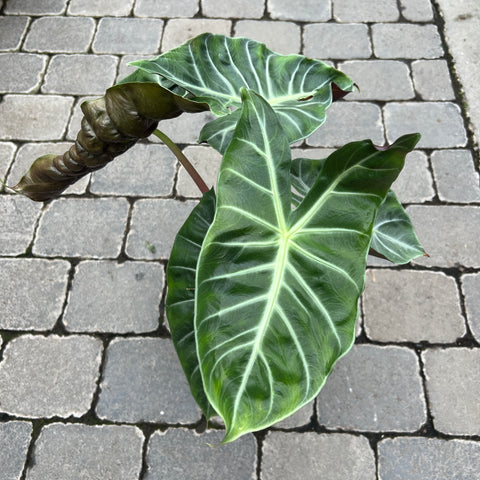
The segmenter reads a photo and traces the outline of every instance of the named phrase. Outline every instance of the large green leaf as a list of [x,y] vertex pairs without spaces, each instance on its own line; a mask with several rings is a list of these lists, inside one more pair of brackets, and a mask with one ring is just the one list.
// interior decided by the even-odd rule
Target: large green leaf
[[[413,225],[405,210],[395,195],[393,191],[389,192],[379,209],[374,224],[371,247],[371,253],[391,261],[396,264],[405,264],[416,258],[425,254],[423,249],[415,233]],[[292,199],[295,206],[299,204],[312,186],[321,171],[325,159],[318,160],[305,158],[292,159],[291,171],[294,194]]]
[[264,428],[286,417],[315,397],[338,359],[347,352],[353,343],[358,299],[364,287],[366,261],[375,215],[389,188],[403,166],[406,153],[411,150],[419,139],[418,135],[403,136],[386,151],[378,151],[370,141],[351,143],[327,159],[316,181],[296,210],[291,209],[290,149],[278,117],[269,104],[254,92],[244,90],[242,113],[232,141],[225,154],[219,174],[217,207],[214,220],[204,240],[198,263],[195,293],[195,335],[204,389],[210,404],[225,420],[226,432],[223,443],[231,441],[243,434]]
[[177,235],[172,249],[167,268],[167,274],[168,294],[166,300],[166,311],[173,342],[190,387],[193,396],[204,413],[207,419],[215,413],[205,395],[196,352],[196,346],[194,334],[194,311],[196,268],[203,240],[213,220],[215,211],[215,192],[211,190],[204,194],[198,205],[194,208]]
[[206,141],[223,153],[230,141],[240,113],[235,110],[242,106],[240,92],[242,88],[252,89],[265,98],[279,115],[286,135],[291,143],[307,137],[325,121],[325,112],[332,102],[332,83],[344,92],[353,90],[353,83],[347,76],[322,62],[297,55],[280,55],[273,52],[264,45],[246,38],[233,38],[207,33],[198,36],[152,60],[140,60],[131,63],[140,70],[163,77],[165,81],[159,80],[165,88],[170,89],[172,84],[191,93],[190,101],[206,102],[214,114],[221,117],[206,125],[201,134],[201,140]]

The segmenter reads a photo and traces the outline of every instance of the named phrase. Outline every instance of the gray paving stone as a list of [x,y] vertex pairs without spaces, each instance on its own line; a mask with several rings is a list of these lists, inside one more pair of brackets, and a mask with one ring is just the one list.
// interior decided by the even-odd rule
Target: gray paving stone
[[264,441],[261,472],[261,480],[296,480],[300,478],[304,480],[315,480],[326,477],[330,480],[375,480],[375,459],[367,439],[361,436],[333,433],[320,435],[312,432],[296,433],[269,432]]
[[377,57],[382,58],[437,58],[443,56],[443,50],[440,37],[436,25],[425,25],[403,24],[398,24],[374,24],[372,27],[372,35],[374,52]]
[[0,423],[0,464],[2,468],[0,472],[0,480],[20,480],[24,465],[26,460],[27,452],[31,439],[32,427],[30,423],[21,421],[12,421],[4,423]]
[[140,473],[142,464],[142,445],[145,437],[137,427],[109,425],[94,426],[75,424],[66,424],[54,423],[43,428],[35,446],[35,463],[27,473],[27,480],[78,480],[91,479],[114,480],[128,480],[137,479]]
[[[24,143],[18,150],[13,165],[12,165],[7,178],[7,183],[10,185],[15,185],[19,182],[21,178],[28,170],[37,157],[47,154],[56,154],[61,155],[71,147],[71,143],[61,142],[56,143],[44,142],[38,143]],[[73,185],[68,188],[63,194],[81,194],[85,192],[90,177],[89,175],[82,178]]]
[[69,97],[52,95],[12,95],[5,95],[0,105],[0,137],[4,140],[56,140],[62,137],[65,130],[73,103],[73,99]]
[[71,0],[69,4],[68,11],[69,15],[89,16],[98,17],[121,16],[129,16],[133,6],[134,0],[110,0],[107,2],[100,2],[97,0]]
[[6,345],[0,365],[0,410],[11,415],[34,418],[59,416],[65,418],[72,416],[79,417],[88,411],[93,398],[100,366],[102,345],[101,341],[91,337],[81,336],[60,337],[53,335],[47,337],[27,335],[23,335],[12,340]]
[[43,15],[61,15],[66,9],[67,0],[36,0],[33,2],[30,0],[7,0],[4,9],[4,13],[8,14]]
[[385,143],[382,121],[381,110],[377,105],[363,102],[335,102],[329,109],[327,113],[327,118],[324,124],[307,139],[307,144],[312,146],[321,147],[339,147],[349,142],[370,139],[376,144],[381,145]]
[[291,0],[267,0],[267,7],[272,19],[318,22],[327,21],[331,19],[331,4],[330,0],[298,0],[295,4],[295,8],[292,8]]
[[226,2],[222,0],[201,0],[203,15],[207,17],[226,18],[260,18],[263,16],[265,8],[265,0],[238,0],[235,2]]
[[2,313],[0,317],[0,328],[11,330],[47,330],[53,328],[62,311],[66,293],[70,264],[62,260],[46,260],[25,258],[17,259],[0,259],[0,269],[2,273],[0,277],[0,302]]
[[363,305],[365,314],[364,326],[367,336],[373,340],[383,342],[415,342],[428,341],[432,343],[452,343],[466,333],[465,324],[460,308],[460,303],[455,280],[440,272],[379,270],[367,272],[367,279]]
[[465,203],[480,201],[480,193],[479,176],[475,169],[471,152],[466,150],[440,150],[432,153],[431,158],[433,170],[439,197],[442,201]]
[[396,0],[378,0],[374,2],[359,2],[355,0],[333,0],[333,15],[336,20],[340,22],[394,22],[398,20],[399,16],[398,6]]
[[91,199],[61,198],[50,203],[46,209],[40,221],[36,240],[33,247],[33,254],[43,256],[60,256],[100,258],[115,258],[119,254],[126,226],[129,203],[124,199],[105,198]]
[[480,274],[467,274],[462,276],[461,280],[463,293],[465,296],[465,303],[468,322],[471,330],[475,338],[480,342],[480,297],[477,292],[480,292]]
[[[216,118],[210,111],[192,114],[184,113],[177,118],[162,121],[159,125],[160,130],[169,136],[176,144],[196,144],[198,141],[200,132],[204,125],[210,121]],[[155,137],[149,139],[155,142],[161,142]]]
[[[256,440],[252,434],[241,437],[234,442],[214,449],[209,445],[217,445],[223,437],[223,432],[212,430],[199,434],[192,430],[179,429],[169,429],[164,432],[155,432],[148,443],[147,460],[148,469],[144,480],[161,480],[167,478],[171,480],[183,480],[187,478],[191,480],[222,480],[226,479],[251,480],[256,479]],[[188,462],[185,461],[185,451],[188,451]]]
[[406,203],[421,203],[432,199],[435,194],[432,177],[428,165],[428,160],[427,155],[423,152],[416,150],[407,155],[404,168],[399,176],[392,186],[392,188],[401,202]]
[[452,85],[447,62],[444,60],[419,60],[412,63],[412,71],[415,88],[423,100],[454,100],[455,96]]
[[0,70],[2,74],[0,78],[0,93],[30,93],[35,91],[39,86],[41,82],[43,73],[47,63],[47,56],[42,55],[15,53],[5,53],[0,55]]
[[[220,154],[211,147],[203,146],[188,146],[183,152],[204,180],[209,188],[216,186],[218,174],[222,158]],[[177,184],[177,192],[180,196],[189,197],[201,198],[202,195],[199,189],[184,168],[181,166],[179,170]]]
[[406,100],[414,98],[414,93],[409,68],[405,63],[399,61],[385,60],[369,60],[365,61],[348,61],[340,64],[338,68],[352,78],[359,87],[360,91],[356,90],[344,98],[347,100],[383,100],[387,101],[396,100]]
[[463,120],[460,109],[456,104],[448,102],[410,102],[408,103],[389,103],[384,108],[384,114],[387,138],[391,143],[400,136],[408,133],[419,132],[422,137],[416,148],[447,148],[462,147],[466,145],[467,139]]
[[41,203],[35,203],[25,197],[9,195],[2,195],[0,198],[0,254],[9,256],[13,256],[25,253],[25,252],[33,238],[35,223],[40,213],[42,205]]
[[317,398],[317,410],[320,424],[330,428],[378,432],[383,431],[391,431],[402,432],[415,431],[426,421],[426,408],[419,368],[418,360],[414,352],[406,348],[392,346],[382,347],[371,345],[357,345],[339,362]]
[[163,26],[163,21],[158,19],[120,18],[102,18],[99,22],[92,48],[95,53],[109,53],[128,54],[139,53],[143,54],[150,53],[156,53],[159,49]]
[[176,159],[167,146],[151,144],[137,144],[134,148],[129,150],[102,169],[93,173],[90,191],[96,194],[102,194],[136,196],[166,196],[172,193],[176,167]]
[[401,12],[406,19],[415,22],[427,22],[433,20],[433,13],[432,6],[430,0],[400,0],[400,6]]
[[33,21],[29,29],[23,48],[25,51],[38,52],[61,53],[67,53],[86,52],[92,40],[95,29],[95,23],[93,19],[81,17],[42,17]]
[[451,439],[447,441],[442,439],[430,438],[399,437],[382,440],[378,445],[379,467],[379,480],[410,480],[418,477],[424,480],[452,479],[459,480],[471,480],[477,477],[480,465],[480,442]]
[[430,258],[421,257],[413,262],[429,266],[456,267],[460,265],[470,267],[480,267],[480,249],[472,247],[477,244],[480,233],[480,208],[472,206],[411,206],[407,208],[407,212],[416,228],[417,235],[424,248],[429,254]]
[[114,339],[108,347],[106,364],[101,385],[101,390],[96,412],[100,419],[132,423],[145,422],[185,424],[194,423],[200,419],[201,413],[190,392],[189,387],[171,340],[159,338]]
[[274,425],[275,429],[276,428],[288,429],[301,427],[309,424],[313,415],[314,411],[314,400],[298,410],[290,416]]
[[15,152],[17,147],[14,143],[10,142],[0,142],[0,180],[5,181],[7,172],[9,168],[14,157]]
[[188,40],[202,33],[208,32],[216,34],[222,34],[230,37],[232,22],[228,20],[202,19],[172,19],[166,24],[162,41],[161,51],[165,52],[182,44]]
[[345,59],[366,58],[370,57],[372,52],[370,43],[368,26],[360,24],[341,24],[330,23],[326,24],[313,24],[305,26],[303,39],[304,43],[303,53],[308,57],[322,59]]
[[434,427],[440,432],[452,435],[477,435],[480,431],[480,404],[477,400],[480,396],[480,349],[450,348],[448,349],[432,349],[425,351],[422,355],[426,380],[426,385]]
[[171,248],[178,231],[183,224],[197,202],[193,201],[182,202],[171,199],[146,199],[135,202],[132,215],[131,227],[127,238],[126,251],[127,255],[136,259],[166,259],[169,257]]
[[[136,333],[152,331],[158,327],[159,321],[159,307],[164,285],[164,277],[163,266],[157,263],[135,262],[125,262],[121,264],[110,261],[86,261],[80,263],[76,268],[72,287],[63,319],[66,329],[75,332],[84,332],[88,331],[99,332],[125,333],[132,332]],[[102,284],[101,290],[97,287]]]
[[159,17],[163,18],[180,17],[185,17],[189,18],[195,16],[199,9],[199,0],[177,0],[174,2],[159,2],[155,0],[137,0],[135,4],[134,15],[140,17]]
[[110,55],[56,55],[52,59],[49,65],[42,88],[42,93],[52,93],[78,95],[92,95],[94,94],[103,95],[106,89],[113,85],[115,82],[118,58]]
[[300,53],[301,49],[301,32],[300,27],[292,22],[270,21],[241,20],[236,23],[235,28],[235,36],[240,37],[247,37],[265,44],[272,50],[278,53],[287,55],[294,53]]
[[29,23],[29,17],[19,16],[2,16],[0,19],[0,51],[12,51],[18,49],[23,39]]
[[119,64],[117,78],[117,82],[136,70],[136,67],[127,65],[128,63],[136,60],[149,60],[153,58],[157,57],[157,55],[147,55],[134,54],[130,55],[126,55],[122,56]]

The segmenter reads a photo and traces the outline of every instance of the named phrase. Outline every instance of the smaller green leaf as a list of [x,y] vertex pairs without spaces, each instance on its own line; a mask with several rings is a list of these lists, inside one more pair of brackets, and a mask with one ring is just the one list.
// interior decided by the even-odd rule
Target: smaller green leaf
[[425,253],[414,231],[414,227],[408,215],[392,190],[387,195],[377,214],[375,221],[371,246],[373,250],[381,254],[394,263],[399,265],[407,263],[414,259],[424,255]]
[[168,294],[166,300],[166,311],[173,342],[194,398],[208,419],[215,413],[206,396],[203,387],[196,350],[194,331],[194,307],[196,268],[203,240],[213,220],[215,212],[215,194],[213,189],[203,195],[199,203],[193,210],[182,227],[177,234],[171,253],[167,268],[167,274]]

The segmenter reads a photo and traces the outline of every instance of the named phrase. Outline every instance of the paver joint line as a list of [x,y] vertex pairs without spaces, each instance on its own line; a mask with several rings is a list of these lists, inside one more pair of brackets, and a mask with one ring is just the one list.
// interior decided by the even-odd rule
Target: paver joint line
[[[82,101],[102,95],[105,89],[131,72],[130,60],[154,57],[203,32],[253,37],[280,53],[299,53],[332,63],[354,79],[362,89],[330,107],[325,125],[294,149],[295,156],[323,158],[345,142],[369,137],[379,145],[416,130],[423,132],[419,148],[407,157],[405,169],[393,187],[416,227],[420,241],[430,256],[395,269],[382,260],[370,257],[356,345],[336,367],[317,399],[265,432],[247,435],[219,449],[206,446],[221,441],[222,420],[216,416],[205,431],[205,420],[193,400],[171,342],[164,310],[166,290],[165,268],[175,234],[200,197],[190,178],[169,151],[155,139],[137,147],[67,190],[64,196],[43,206],[0,189],[0,479],[51,480],[98,478],[105,480],[213,479],[252,480],[376,479],[398,480],[451,478],[473,480],[480,469],[480,254],[480,195],[478,146],[480,142],[480,96],[476,87],[480,73],[480,47],[471,40],[480,28],[480,11],[476,0],[295,0],[239,0],[231,5],[223,0],[0,0],[0,180],[14,185],[34,157],[67,151],[80,127]],[[222,156],[196,141],[201,127],[214,116],[207,112],[164,121],[161,127],[182,149],[209,184],[214,186]]]

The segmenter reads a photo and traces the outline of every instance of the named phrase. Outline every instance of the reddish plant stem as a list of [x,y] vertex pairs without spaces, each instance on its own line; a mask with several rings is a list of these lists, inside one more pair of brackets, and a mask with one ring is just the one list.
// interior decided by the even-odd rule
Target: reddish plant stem
[[203,195],[210,190],[200,175],[194,167],[182,152],[178,146],[164,133],[157,129],[152,133],[158,138],[169,148],[189,174]]

